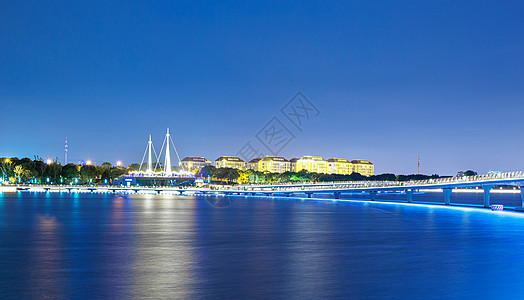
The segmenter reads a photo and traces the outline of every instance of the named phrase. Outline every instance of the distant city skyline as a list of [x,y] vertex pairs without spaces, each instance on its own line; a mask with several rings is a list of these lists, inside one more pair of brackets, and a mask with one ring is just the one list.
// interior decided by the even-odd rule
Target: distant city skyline
[[[70,163],[84,160],[131,163],[140,162],[150,133],[156,146],[161,144],[165,128],[169,126],[180,156],[203,156],[211,160],[223,155],[235,155],[250,140],[257,141],[257,133],[276,116],[295,136],[278,154],[287,158],[305,155],[370,160],[375,166],[375,173],[415,174],[420,154],[420,173],[450,175],[469,169],[482,173],[492,170],[508,171],[524,169],[524,139],[520,136],[524,89],[524,24],[522,3],[485,1],[448,3],[440,2],[326,2],[308,1],[277,3],[143,3],[131,1],[119,4],[102,2],[45,4],[36,0],[21,3],[7,2],[0,4],[0,33],[4,42],[0,50],[0,156],[64,158],[64,141],[68,139]],[[301,91],[321,112],[298,130],[280,113],[283,106]],[[274,154],[264,148],[264,154]]]
[[[147,158],[142,163],[142,159],[134,161],[125,162],[120,159],[113,160],[98,160],[93,157],[89,156],[84,158],[68,158],[68,163],[94,165],[101,165],[108,162],[115,166],[119,165],[126,166],[136,163],[141,164],[147,164]],[[7,157],[30,158],[30,159],[39,158],[48,163],[53,162],[57,162],[64,165],[65,159],[65,150],[62,157],[56,156],[45,156],[37,155],[27,156],[5,155],[1,157]],[[204,155],[199,154],[195,155],[180,155],[181,160],[188,157],[202,157],[208,159],[213,163],[214,161],[222,156],[235,156],[242,159],[242,157],[237,154],[218,155],[216,158]],[[349,160],[354,160],[367,159],[364,157],[358,157],[360,158],[353,157],[337,156],[337,157],[321,155],[322,154],[315,154],[312,156],[319,156],[325,159],[334,158],[345,158]],[[305,154],[301,154],[288,156],[282,155],[277,155],[285,158],[289,160],[293,158],[299,158],[310,154]],[[176,157],[172,156],[172,166],[178,166],[179,162]],[[436,174],[434,173],[425,173],[416,171],[416,172],[408,172],[405,174]],[[155,163],[159,162],[162,166],[163,162],[163,155],[157,162],[157,158],[152,159]],[[268,154],[256,156],[256,158],[263,158],[267,156],[272,157],[276,155]],[[380,172],[375,174],[392,173],[401,174],[397,172]],[[246,164],[251,160],[243,159]],[[417,156],[417,167],[420,162]],[[466,171],[466,169],[457,171],[457,172]],[[443,176],[447,174],[439,174]]]

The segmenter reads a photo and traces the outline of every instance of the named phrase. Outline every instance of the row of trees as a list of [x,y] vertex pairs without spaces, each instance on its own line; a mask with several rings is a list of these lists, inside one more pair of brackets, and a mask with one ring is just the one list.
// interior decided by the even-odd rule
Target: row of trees
[[[32,160],[28,158],[20,159],[16,158],[0,158],[0,177],[5,182],[13,183],[60,184],[110,183],[117,178],[132,171],[140,170],[140,164],[132,164],[128,167],[112,166],[111,163],[105,162],[101,166],[68,164],[63,166],[55,162],[51,163],[46,163],[38,157]],[[366,177],[358,173],[353,173],[349,175],[311,173],[304,170],[299,172],[267,173],[250,170],[241,170],[229,168],[216,168],[209,165],[200,171],[200,176],[225,183],[279,183],[302,182],[364,181],[398,181],[421,180],[442,177],[435,174],[430,176],[417,174],[407,175],[397,175],[388,173]],[[475,172],[468,170],[460,175],[469,176]]]
[[59,184],[66,184],[105,183],[109,183],[114,179],[131,171],[127,168],[116,166],[112,166],[111,163],[105,162],[101,166],[68,164],[63,166],[55,162],[50,163],[46,163],[41,159],[37,157],[32,160],[28,158],[4,158],[0,158],[0,176],[4,182],[12,183]]
[[375,175],[367,177],[357,173],[353,173],[349,175],[333,174],[325,174],[310,172],[303,170],[299,172],[271,173],[267,173],[250,170],[241,170],[229,168],[216,168],[212,166],[208,166],[201,170],[200,175],[205,178],[209,178],[215,181],[219,181],[227,183],[237,183],[241,184],[248,183],[278,183],[301,182],[322,182],[345,181],[398,181],[421,180],[436,178],[440,178],[440,176],[435,174],[430,176],[417,174],[409,175],[398,175],[386,173],[386,174]]

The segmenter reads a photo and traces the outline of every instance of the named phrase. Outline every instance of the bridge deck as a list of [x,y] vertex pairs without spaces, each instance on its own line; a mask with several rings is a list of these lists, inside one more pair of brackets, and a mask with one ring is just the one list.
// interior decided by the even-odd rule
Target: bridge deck
[[404,192],[408,203],[412,202],[413,192],[424,189],[442,189],[444,193],[444,204],[450,205],[451,190],[457,188],[482,188],[484,192],[484,207],[490,207],[490,191],[495,186],[512,186],[519,187],[521,192],[522,206],[524,208],[524,172],[512,172],[503,174],[478,176],[461,178],[451,178],[432,180],[404,182],[370,182],[322,183],[261,185],[242,186],[234,188],[223,188],[219,189],[199,188],[149,187],[100,187],[88,186],[84,187],[70,186],[18,186],[16,190],[43,190],[47,192],[55,191],[104,192],[132,192],[137,193],[141,192],[150,193],[173,193],[186,194],[191,193],[236,195],[280,195],[287,196],[299,194],[305,195],[309,198],[316,194],[331,194],[337,199],[344,193],[368,193],[371,200],[375,200],[376,194],[380,192]]

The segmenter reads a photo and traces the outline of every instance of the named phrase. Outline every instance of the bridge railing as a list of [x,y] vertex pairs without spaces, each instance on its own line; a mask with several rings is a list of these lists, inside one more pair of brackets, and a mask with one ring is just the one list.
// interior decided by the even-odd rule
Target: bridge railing
[[299,184],[293,183],[258,184],[254,184],[241,186],[238,188],[245,190],[295,190],[299,189],[304,190],[332,189],[351,188],[387,187],[402,186],[418,186],[429,185],[450,184],[464,182],[473,182],[495,180],[524,178],[524,171],[516,171],[510,172],[467,176],[440,178],[422,180],[400,181],[358,181],[336,182],[325,182],[321,183],[317,182],[303,182]]
[[491,174],[487,174],[471,176],[466,176],[446,178],[432,179],[417,181],[411,181],[410,183],[413,185],[439,184],[451,183],[466,182],[471,182],[492,180],[503,179],[511,179],[524,178],[524,171],[515,171],[513,172],[497,173]]

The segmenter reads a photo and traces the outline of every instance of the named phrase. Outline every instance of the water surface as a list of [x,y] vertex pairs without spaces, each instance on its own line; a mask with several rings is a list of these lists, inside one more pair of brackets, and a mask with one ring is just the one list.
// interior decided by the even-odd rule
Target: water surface
[[[94,193],[47,193],[19,192],[0,194],[0,299],[47,298],[119,299],[138,298],[203,298],[285,299],[364,298],[429,299],[472,298],[492,299],[509,298],[519,299],[524,292],[521,278],[524,274],[524,214],[464,208],[353,201],[324,201],[284,198],[98,194]],[[451,201],[464,199],[481,204],[482,196],[454,194]],[[519,198],[512,194],[501,195],[499,201],[516,202]],[[424,199],[440,199],[436,193]]]

